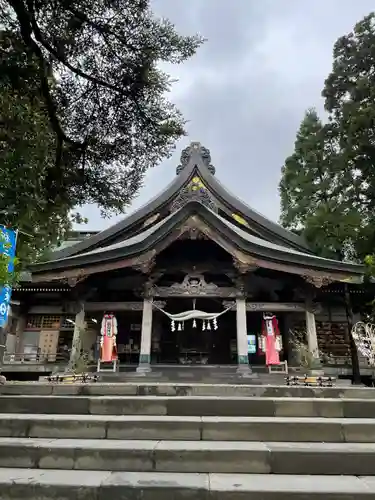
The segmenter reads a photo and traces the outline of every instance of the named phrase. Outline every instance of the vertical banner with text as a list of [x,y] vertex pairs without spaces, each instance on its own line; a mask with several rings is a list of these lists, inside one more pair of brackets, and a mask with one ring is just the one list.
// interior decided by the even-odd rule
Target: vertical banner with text
[[[17,231],[12,229],[8,229],[4,227],[0,227],[0,254],[5,255],[9,258],[8,271],[9,273],[13,273],[14,269],[14,260],[16,252],[17,235]],[[4,328],[7,322],[12,289],[10,285],[6,285],[0,289],[0,328]]]

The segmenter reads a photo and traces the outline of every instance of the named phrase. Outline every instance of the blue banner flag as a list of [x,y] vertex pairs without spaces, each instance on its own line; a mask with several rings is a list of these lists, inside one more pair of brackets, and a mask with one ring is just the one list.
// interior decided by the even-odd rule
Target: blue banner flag
[[[17,231],[3,227],[0,227],[0,254],[5,255],[9,257],[8,272],[13,274],[14,268],[14,260],[16,252],[17,235]],[[12,289],[10,286],[6,285],[0,291],[0,328],[2,328],[6,325]]]

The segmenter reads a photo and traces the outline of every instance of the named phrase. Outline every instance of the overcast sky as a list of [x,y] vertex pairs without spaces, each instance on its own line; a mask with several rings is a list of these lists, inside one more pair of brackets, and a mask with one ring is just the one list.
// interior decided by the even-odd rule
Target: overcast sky
[[[174,86],[170,98],[181,110],[188,121],[188,137],[178,143],[173,157],[149,172],[144,187],[128,212],[142,205],[164,188],[173,178],[182,148],[192,141],[199,141],[211,151],[212,163],[221,182],[253,208],[276,221],[279,216],[278,186],[281,167],[285,158],[292,152],[296,133],[305,110],[311,106],[322,110],[323,103],[320,95],[324,81],[331,68],[333,44],[337,38],[351,31],[355,23],[375,8],[372,0],[316,0],[309,2],[298,0],[153,0],[155,12],[170,19],[181,33],[190,34],[198,32],[208,40],[186,64],[172,68],[171,76],[180,80]],[[98,211],[90,207],[82,212],[90,221],[81,229],[102,230],[124,216],[101,220]]]

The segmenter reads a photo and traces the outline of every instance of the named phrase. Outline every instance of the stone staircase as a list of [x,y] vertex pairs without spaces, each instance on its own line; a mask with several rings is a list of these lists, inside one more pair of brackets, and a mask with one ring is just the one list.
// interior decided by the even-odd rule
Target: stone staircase
[[369,388],[328,388],[210,385],[148,384],[89,384],[85,385],[53,384],[14,384],[0,387],[0,499],[65,500],[102,500],[110,498],[128,500],[349,500],[375,499],[375,391]]

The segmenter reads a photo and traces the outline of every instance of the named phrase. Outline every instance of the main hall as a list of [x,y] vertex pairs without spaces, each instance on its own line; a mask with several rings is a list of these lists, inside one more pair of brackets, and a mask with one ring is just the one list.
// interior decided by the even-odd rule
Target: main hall
[[22,352],[24,362],[33,360],[46,366],[57,363],[63,352],[68,352],[65,361],[75,353],[80,338],[80,349],[86,352],[94,364],[100,353],[101,324],[106,314],[116,319],[115,345],[119,366],[129,366],[140,372],[148,372],[156,365],[236,365],[239,373],[250,373],[253,367],[266,365],[262,339],[265,317],[272,315],[280,338],[279,357],[291,365],[295,363],[294,331],[303,331],[309,351],[320,362],[336,366],[350,359],[344,301],[345,290],[349,289],[354,293],[363,276],[364,268],[359,265],[321,258],[315,255],[301,237],[262,216],[232,194],[219,182],[211,158],[210,150],[195,141],[182,151],[175,179],[160,194],[134,213],[104,231],[92,234],[78,242],[55,251],[52,260],[33,265],[28,279],[24,279],[13,293],[18,305],[13,312],[13,325],[9,331],[7,347],[8,359],[18,363]]

